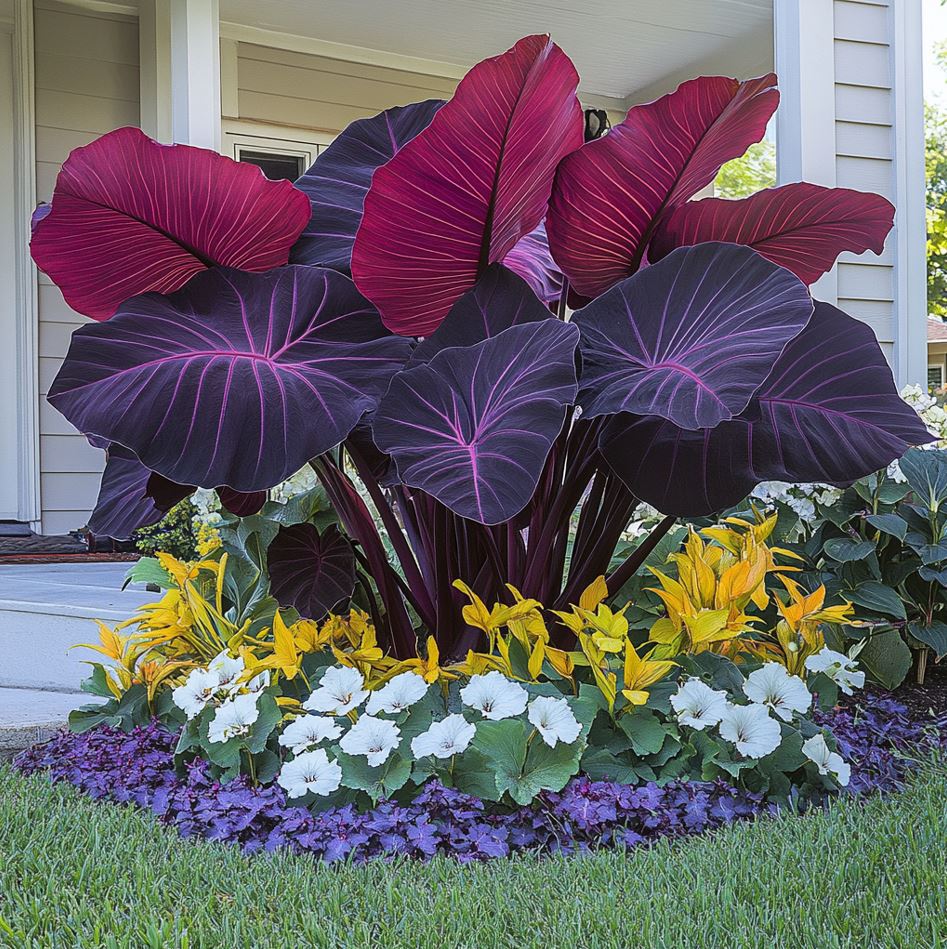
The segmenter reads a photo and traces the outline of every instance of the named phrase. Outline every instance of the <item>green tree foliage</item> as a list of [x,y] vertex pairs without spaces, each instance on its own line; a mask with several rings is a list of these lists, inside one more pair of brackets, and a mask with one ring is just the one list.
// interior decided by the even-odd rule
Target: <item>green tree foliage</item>
[[[927,191],[927,226],[928,308],[930,313],[947,318],[947,110],[938,105],[928,104],[925,109],[926,149],[925,156]],[[943,71],[947,76],[947,41],[938,44],[936,57]]]
[[776,156],[775,143],[771,140],[765,139],[751,146],[744,155],[725,164],[720,170],[714,183],[714,195],[723,198],[742,198],[776,185]]

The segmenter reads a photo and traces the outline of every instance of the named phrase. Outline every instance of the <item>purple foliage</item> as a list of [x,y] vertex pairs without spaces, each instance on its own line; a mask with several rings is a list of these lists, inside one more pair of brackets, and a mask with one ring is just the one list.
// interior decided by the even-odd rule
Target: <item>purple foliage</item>
[[[574,852],[603,847],[632,846],[662,838],[703,832],[771,810],[762,797],[719,781],[629,785],[578,777],[559,793],[543,792],[531,806],[491,813],[481,800],[431,781],[409,805],[388,800],[363,813],[348,805],[313,815],[305,808],[289,804],[278,784],[254,787],[243,776],[224,786],[208,776],[206,764],[198,759],[188,766],[183,779],[175,773],[173,759],[175,737],[154,723],[127,734],[107,727],[82,734],[66,733],[22,753],[14,763],[25,774],[45,771],[52,781],[71,783],[94,798],[134,803],[151,810],[183,835],[236,843],[249,852],[287,847],[296,852],[309,852],[327,861],[403,855],[425,859],[441,853],[465,863],[522,852]],[[900,753],[932,741],[924,725],[907,719],[904,706],[888,698],[866,696],[861,703],[820,715],[820,724],[831,725],[843,754],[853,762],[852,793],[899,789],[912,762]]]

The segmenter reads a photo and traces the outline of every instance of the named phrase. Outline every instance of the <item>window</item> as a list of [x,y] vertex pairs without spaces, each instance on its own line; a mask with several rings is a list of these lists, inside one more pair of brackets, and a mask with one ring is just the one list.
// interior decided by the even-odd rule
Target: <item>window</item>
[[271,152],[252,150],[238,147],[238,161],[256,165],[262,169],[265,176],[272,180],[287,180],[294,181],[305,172],[304,160],[301,155],[283,154],[275,151]]
[[944,388],[944,365],[928,365],[927,383],[930,390]]

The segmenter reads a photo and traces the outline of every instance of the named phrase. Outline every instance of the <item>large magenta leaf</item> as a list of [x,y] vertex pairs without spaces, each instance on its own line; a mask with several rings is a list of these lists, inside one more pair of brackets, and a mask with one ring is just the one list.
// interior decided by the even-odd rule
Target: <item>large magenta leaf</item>
[[539,299],[546,303],[551,303],[559,298],[562,288],[562,275],[553,261],[544,224],[540,225],[520,240],[506,256],[503,260],[503,264],[526,281]]
[[281,528],[267,550],[267,565],[271,583],[271,593],[283,607],[295,607],[303,618],[319,620],[352,595],[356,581],[354,553],[351,544],[334,525],[327,526],[321,534],[310,522]]
[[664,260],[627,278],[578,312],[573,319],[581,331],[582,377],[578,400],[586,417],[628,412],[640,415],[659,415],[687,429],[711,427],[742,412],[767,376],[785,344],[805,326],[812,313],[812,301],[804,285],[796,277],[747,248],[721,243],[707,243],[675,251]]
[[95,507],[90,517],[88,528],[94,535],[128,541],[136,529],[156,523],[161,520],[170,508],[193,492],[194,487],[175,484],[152,472],[142,464],[134,453],[120,445],[114,444],[108,447],[108,457]]
[[364,204],[364,215],[353,249],[352,274],[362,293],[375,303],[387,327],[404,335],[428,336],[489,264],[500,261],[540,223],[545,213],[558,160],[582,144],[582,112],[575,95],[578,77],[570,60],[547,36],[530,36],[519,41],[510,51],[476,65],[459,84],[453,98],[439,110],[429,126],[376,171]]
[[450,347],[469,346],[499,334],[512,326],[555,318],[548,308],[539,300],[526,282],[503,265],[495,264],[490,266],[476,284],[456,302],[440,326],[431,336],[419,343],[413,354],[409,366],[430,361],[437,352]]
[[882,468],[913,446],[933,440],[915,412],[900,399],[890,370],[870,328],[826,303],[818,303],[809,325],[789,343],[748,409],[738,418],[707,430],[687,431],[661,419],[623,415],[609,421],[600,444],[607,461],[634,494],[667,514],[698,516],[721,510],[742,500],[761,481],[848,483]]
[[286,263],[291,246],[309,219],[309,202],[287,181],[268,181],[256,166],[242,164],[208,150],[182,145],[159,145],[136,128],[120,128],[71,153],[58,176],[51,205],[35,214],[31,250],[37,265],[60,287],[67,303],[77,311],[98,320],[108,319],[127,298],[149,291],[171,292],[183,286],[192,276],[216,264],[258,272]]
[[402,107],[391,108],[375,116],[355,121],[339,134],[295,185],[311,199],[312,217],[291,252],[291,262],[329,267],[347,274],[351,272],[352,245],[362,218],[364,200],[376,169],[387,162],[409,141],[429,125],[435,113],[444,103],[440,100],[429,100]]
[[558,170],[546,223],[553,257],[578,293],[593,298],[638,269],[652,233],[661,216],[688,200],[713,180],[722,165],[762,138],[768,121],[778,103],[774,74],[743,82],[725,77],[704,77],[685,82],[676,91],[653,102],[632,108],[623,123],[564,159]]
[[395,377],[375,416],[374,435],[379,447],[393,457],[403,482],[427,492],[461,516],[487,524],[497,524],[517,514],[531,498],[551,446],[562,427],[566,406],[574,401],[576,391],[575,352],[579,331],[572,325],[551,319],[512,327],[471,347],[442,349],[429,363],[406,370]]
[[130,447],[147,467],[178,483],[229,487],[248,493],[272,487],[345,438],[364,413],[374,408],[390,379],[410,354],[411,342],[386,333],[375,312],[348,278],[332,270],[292,265],[260,274],[218,268],[195,277],[185,288],[169,296],[150,294],[130,299],[109,322],[84,326],[74,333],[67,357],[50,390],[49,401],[78,428]]
[[724,241],[749,246],[768,259],[791,271],[807,284],[811,284],[831,268],[841,252],[862,253],[868,249],[881,254],[887,234],[893,225],[895,209],[891,203],[879,195],[840,188],[827,188],[803,182],[763,191],[741,200],[709,199],[684,203],[660,223],[648,248],[649,261],[658,260],[677,247],[708,241]]

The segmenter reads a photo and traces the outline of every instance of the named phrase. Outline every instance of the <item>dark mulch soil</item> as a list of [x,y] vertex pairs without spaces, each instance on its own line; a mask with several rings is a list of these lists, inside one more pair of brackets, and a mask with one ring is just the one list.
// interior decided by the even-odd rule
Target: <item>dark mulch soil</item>
[[937,718],[947,714],[947,659],[937,664],[929,657],[927,666],[924,685],[917,685],[913,669],[903,684],[897,690],[894,697],[908,707],[910,716],[915,720],[923,720],[926,715]]

